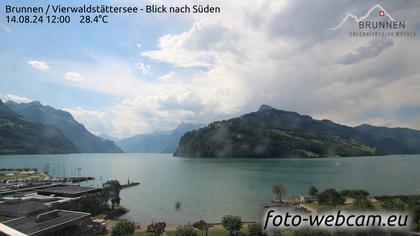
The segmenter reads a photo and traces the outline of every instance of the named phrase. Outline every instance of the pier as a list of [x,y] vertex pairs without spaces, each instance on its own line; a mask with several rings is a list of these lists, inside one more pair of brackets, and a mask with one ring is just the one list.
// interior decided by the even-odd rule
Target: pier
[[132,183],[123,184],[121,185],[122,189],[123,189],[139,185],[141,184],[138,182],[130,182]]

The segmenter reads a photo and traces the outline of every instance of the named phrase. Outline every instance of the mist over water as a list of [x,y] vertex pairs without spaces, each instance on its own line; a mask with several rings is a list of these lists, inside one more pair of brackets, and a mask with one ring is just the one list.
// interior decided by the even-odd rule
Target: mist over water
[[50,174],[56,176],[77,176],[77,168],[81,167],[80,176],[94,176],[95,180],[83,184],[94,186],[99,186],[108,179],[116,179],[123,183],[129,181],[138,181],[142,185],[122,190],[122,205],[131,210],[125,217],[143,223],[161,220],[173,224],[193,222],[202,219],[211,222],[218,222],[222,216],[228,214],[239,215],[245,220],[260,219],[263,210],[262,205],[274,197],[270,190],[273,184],[280,181],[287,187],[289,196],[305,194],[310,186],[314,185],[320,190],[332,187],[338,190],[345,188],[358,188],[367,189],[372,195],[395,194],[414,194],[420,192],[420,155],[342,158],[301,159],[210,159],[176,158],[168,154],[72,154],[68,155],[34,155],[0,156],[0,168],[28,167],[43,169],[48,164]]

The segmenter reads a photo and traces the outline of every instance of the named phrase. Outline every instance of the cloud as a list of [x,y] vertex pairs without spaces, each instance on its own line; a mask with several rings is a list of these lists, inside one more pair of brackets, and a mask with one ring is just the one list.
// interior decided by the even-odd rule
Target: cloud
[[189,122],[194,123],[198,120],[202,123],[207,123],[223,117],[219,115],[224,114],[232,115],[236,111],[228,106],[227,108],[216,98],[224,95],[215,90],[213,94],[204,94],[209,91],[198,90],[190,86],[178,85],[173,85],[165,89],[158,89],[153,96],[145,96],[139,95],[134,97],[126,98],[111,106],[97,110],[92,110],[79,107],[69,107],[64,109],[73,114],[76,119],[86,125],[89,130],[97,134],[106,133],[116,137],[126,137],[140,133],[146,133],[172,129],[182,122]]
[[158,78],[160,79],[157,79],[161,82],[166,83],[170,83],[175,81],[177,74],[176,72],[172,71],[168,72],[170,73],[165,74]]
[[366,46],[359,47],[356,51],[345,55],[339,59],[339,63],[345,65],[347,65],[357,63],[365,59],[371,59],[376,57],[386,50],[388,48],[393,46],[394,44],[392,40],[390,39],[374,39],[369,42]]
[[151,66],[149,65],[147,65],[142,62],[139,62],[135,64],[142,73],[142,75],[146,76],[150,76],[151,74]]
[[140,93],[149,94],[153,92],[150,87],[151,82],[138,78],[138,67],[128,60],[124,60],[108,54],[100,54],[91,52],[87,52],[85,61],[69,60],[53,60],[50,62],[54,64],[54,72],[42,78],[51,82],[79,88],[90,91],[100,92],[106,94],[125,97],[134,96]]
[[75,107],[71,108],[66,108],[62,109],[64,110],[71,113],[76,120],[80,122],[90,131],[98,135],[102,133],[102,131],[107,130],[110,125],[109,121],[112,121],[107,118],[107,113],[99,111],[83,109],[82,107]]
[[5,101],[11,100],[12,101],[19,103],[27,103],[33,101],[32,99],[22,96],[15,95],[11,94],[0,94],[0,98]]
[[[283,109],[296,111],[322,118],[329,118],[347,124],[355,124],[374,114],[379,117],[385,113],[394,113],[403,107],[420,106],[420,100],[402,99],[393,91],[401,91],[409,98],[416,98],[420,91],[415,81],[420,75],[420,68],[413,63],[419,60],[420,50],[416,45],[418,38],[407,40],[397,38],[393,39],[350,38],[346,32],[327,30],[341,21],[347,12],[364,13],[372,6],[373,1],[358,3],[328,1],[308,6],[307,1],[288,1],[277,8],[271,8],[273,1],[259,1],[258,5],[245,1],[235,7],[226,3],[225,8],[226,16],[222,14],[218,17],[197,17],[189,30],[176,34],[171,34],[160,37],[157,50],[147,51],[143,54],[155,60],[169,63],[176,67],[203,67],[203,79],[209,86],[217,88],[223,98],[215,97],[222,104],[227,104],[239,114],[255,110],[261,103],[267,103]],[[406,20],[417,19],[412,6],[408,7],[389,1],[382,4],[396,19],[402,14]],[[161,81],[167,81],[165,76]]]
[[33,60],[31,60],[27,62],[29,65],[38,70],[44,71],[48,71],[50,68],[50,67],[47,62],[43,61]]
[[65,72],[64,75],[64,79],[71,81],[78,82],[83,80],[84,79],[82,75],[80,73],[74,72],[68,71],[70,72]]
[[189,31],[176,35],[164,35],[159,40],[159,50],[149,51],[144,52],[143,55],[158,60],[167,62],[179,67],[209,67],[216,58],[222,54],[235,53],[235,47],[238,36],[234,29],[223,25],[219,22],[209,19],[204,19],[195,22]]
[[[371,1],[355,2],[326,0],[314,5],[302,0],[293,1],[245,0],[240,3],[229,1],[222,2],[222,13],[217,15],[198,15],[189,18],[190,26],[180,32],[161,35],[153,48],[142,46],[142,55],[149,58],[154,71],[143,62],[136,65],[136,58],[127,58],[113,55],[87,52],[86,61],[51,61],[55,70],[60,70],[57,78],[62,78],[65,72],[76,71],[85,78],[76,83],[64,79],[50,78],[51,81],[120,98],[116,103],[102,109],[88,109],[84,107],[70,107],[66,109],[95,133],[106,133],[119,137],[173,128],[181,121],[203,123],[232,117],[255,110],[262,104],[269,104],[281,109],[295,111],[321,118],[326,118],[345,124],[355,125],[369,121],[386,124],[415,126],[415,122],[406,122],[412,118],[407,115],[403,120],[394,114],[404,108],[420,107],[420,89],[418,79],[420,75],[418,64],[420,52],[418,37],[408,39],[400,38],[387,39],[351,38],[342,30],[332,31],[328,29],[338,24],[348,11],[361,16],[375,3]],[[392,1],[385,1],[380,4],[397,19],[403,17],[408,21],[416,19],[419,6],[413,1],[407,5]]]

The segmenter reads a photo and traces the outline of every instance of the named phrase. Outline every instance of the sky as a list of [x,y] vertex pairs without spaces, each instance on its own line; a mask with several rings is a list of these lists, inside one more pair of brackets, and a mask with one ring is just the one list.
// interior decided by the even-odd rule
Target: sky
[[[74,22],[69,24],[7,24],[4,15],[5,5],[47,4],[42,0],[26,1],[5,0],[1,2],[0,41],[0,99],[21,102],[37,101],[69,112],[95,134],[105,133],[120,138],[142,133],[172,129],[182,122],[205,124],[217,120],[226,119],[257,110],[262,103],[284,110],[294,111],[321,119],[329,119],[339,123],[354,126],[365,123],[391,127],[406,127],[420,129],[420,37],[349,37],[349,32],[355,29],[355,21],[351,18],[336,30],[332,30],[350,13],[358,17],[365,15],[374,5],[379,4],[395,19],[408,22],[406,31],[420,33],[420,1],[347,1],[321,0],[313,3],[303,0],[190,1],[168,0],[155,1],[139,0],[53,0],[49,2],[66,6],[85,3],[112,4],[116,6],[143,6],[147,4],[163,4],[178,6],[186,4],[210,4],[221,8],[221,14],[153,14],[111,15],[108,24],[81,25],[73,15]],[[374,9],[367,19],[377,20],[378,9]]]

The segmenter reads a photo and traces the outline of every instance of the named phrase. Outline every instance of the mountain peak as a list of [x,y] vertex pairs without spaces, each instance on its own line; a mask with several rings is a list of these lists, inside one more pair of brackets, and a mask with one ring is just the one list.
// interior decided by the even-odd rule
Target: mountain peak
[[33,101],[28,104],[34,105],[41,106],[42,106],[41,102],[39,101]]
[[274,110],[276,110],[274,107],[264,104],[260,106],[258,110],[259,111]]

